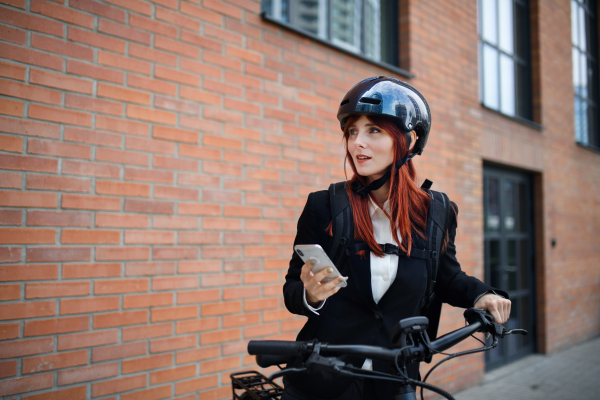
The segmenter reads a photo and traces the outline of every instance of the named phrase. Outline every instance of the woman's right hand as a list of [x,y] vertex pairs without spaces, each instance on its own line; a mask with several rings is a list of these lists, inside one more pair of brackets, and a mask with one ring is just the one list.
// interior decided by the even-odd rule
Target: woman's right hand
[[339,291],[340,287],[335,287],[340,283],[345,281],[348,277],[341,277],[341,276],[326,283],[322,283],[320,282],[334,270],[330,268],[325,268],[317,273],[315,274],[311,271],[315,264],[315,260],[309,260],[302,268],[300,277],[304,285],[306,292],[306,299],[308,304],[312,307],[318,306],[318,304]]

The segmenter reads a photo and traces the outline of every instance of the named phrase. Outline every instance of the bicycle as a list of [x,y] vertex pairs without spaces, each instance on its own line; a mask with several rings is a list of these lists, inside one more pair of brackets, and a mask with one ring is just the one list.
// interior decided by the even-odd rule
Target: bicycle
[[[431,342],[427,334],[428,319],[424,317],[414,317],[401,320],[392,331],[391,340],[397,347],[390,349],[376,346],[362,345],[336,345],[321,343],[316,340],[309,342],[285,341],[250,341],[248,345],[249,354],[256,355],[257,363],[262,368],[278,365],[281,370],[267,377],[255,371],[247,371],[231,374],[233,400],[253,400],[280,399],[284,389],[273,380],[279,377],[291,373],[322,371],[329,374],[369,379],[386,380],[396,382],[394,400],[416,400],[416,392],[412,385],[421,388],[420,395],[423,400],[423,388],[437,393],[449,400],[454,400],[451,394],[438,387],[425,383],[432,371],[444,362],[456,357],[489,350],[497,346],[499,339],[512,334],[527,334],[527,330],[519,329],[507,330],[501,325],[493,321],[493,317],[484,310],[471,308],[463,312],[467,325]],[[416,362],[431,362],[433,355],[443,352],[477,332],[481,332],[492,336],[491,344],[487,345],[479,340],[483,347],[452,354],[435,364],[422,381],[411,379],[406,372],[406,365]],[[342,356],[357,356],[388,361],[395,373],[387,373],[363,370],[348,364],[341,360]],[[291,356],[304,357],[303,367],[298,368],[280,368]]]

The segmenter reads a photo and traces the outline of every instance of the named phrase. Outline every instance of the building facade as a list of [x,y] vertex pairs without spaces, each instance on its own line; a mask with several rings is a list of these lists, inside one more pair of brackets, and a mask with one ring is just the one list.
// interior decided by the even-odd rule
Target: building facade
[[[299,216],[308,194],[344,179],[343,148],[336,113],[341,97],[355,83],[369,76],[386,75],[410,82],[424,94],[432,110],[432,131],[423,155],[415,159],[420,178],[434,181],[434,189],[446,192],[459,206],[457,249],[463,270],[510,292],[514,311],[509,325],[529,328],[530,336],[508,340],[492,354],[458,358],[436,372],[429,381],[453,392],[480,382],[485,371],[533,352],[550,353],[600,334],[600,255],[596,254],[600,233],[600,126],[598,120],[598,37],[596,1],[554,0],[341,1],[275,0],[0,0],[0,387],[0,398],[20,400],[61,399],[230,399],[229,373],[256,368],[245,347],[250,339],[293,339],[305,320],[286,311],[281,292]],[[440,332],[462,326],[462,310],[445,307]]]

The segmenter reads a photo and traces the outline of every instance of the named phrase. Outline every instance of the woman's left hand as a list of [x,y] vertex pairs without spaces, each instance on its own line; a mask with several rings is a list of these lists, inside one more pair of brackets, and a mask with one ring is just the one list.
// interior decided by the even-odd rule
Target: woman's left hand
[[483,309],[489,312],[493,316],[496,323],[503,324],[507,321],[510,315],[511,307],[511,301],[494,294],[490,293],[484,295],[478,299],[473,308]]

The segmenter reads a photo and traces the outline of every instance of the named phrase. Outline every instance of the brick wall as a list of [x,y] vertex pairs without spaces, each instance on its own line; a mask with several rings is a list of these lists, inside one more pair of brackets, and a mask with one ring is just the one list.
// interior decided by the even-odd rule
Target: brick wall
[[[252,338],[293,339],[304,321],[283,309],[281,290],[298,217],[308,194],[343,178],[341,138],[335,114],[340,99],[350,85],[367,76],[382,74],[405,78],[260,20],[260,2],[251,0],[122,0],[0,0],[0,301],[0,395],[8,399],[222,399],[230,397],[229,373],[255,367],[244,346]],[[420,172],[460,205],[458,253],[466,272],[482,277],[482,159],[536,172],[538,308],[541,351],[553,351],[600,332],[598,255],[594,252],[600,226],[599,197],[600,157],[573,141],[568,2],[534,2],[540,66],[536,66],[541,132],[482,109],[478,101],[476,12],[471,1],[444,1],[401,1],[402,62],[416,77],[410,81],[422,90],[433,109],[433,131],[425,153],[417,161]],[[482,379],[483,357],[471,356],[436,372],[434,381],[455,392]],[[446,309],[442,332],[461,325],[460,310]],[[509,149],[532,143],[543,159],[529,160],[529,152],[517,156]],[[502,150],[489,150],[496,136],[503,140]],[[549,238],[557,236],[559,246],[550,249]],[[570,326],[584,327],[572,336]]]

